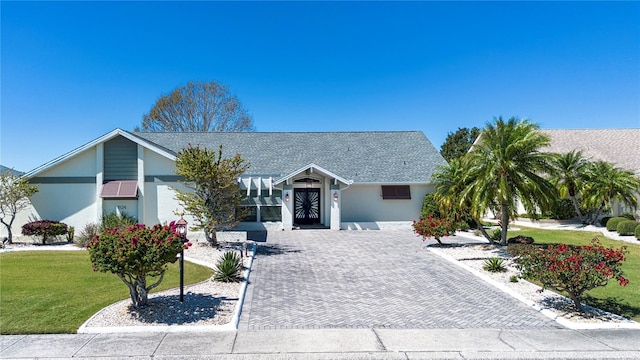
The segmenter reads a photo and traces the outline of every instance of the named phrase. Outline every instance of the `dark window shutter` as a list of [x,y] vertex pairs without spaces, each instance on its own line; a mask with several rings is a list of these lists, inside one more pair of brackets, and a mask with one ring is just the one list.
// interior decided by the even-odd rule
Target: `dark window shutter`
[[382,196],[384,200],[391,199],[411,199],[410,186],[408,185],[382,185]]

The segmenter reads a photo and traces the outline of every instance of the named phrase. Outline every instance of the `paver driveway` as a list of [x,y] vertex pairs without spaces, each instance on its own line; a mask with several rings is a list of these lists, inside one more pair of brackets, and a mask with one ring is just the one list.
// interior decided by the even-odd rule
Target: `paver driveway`
[[300,230],[287,232],[269,232],[266,242],[259,243],[239,326],[243,330],[298,328],[505,328],[560,327],[556,323],[463,270],[424,249],[424,244],[409,231],[352,231]]

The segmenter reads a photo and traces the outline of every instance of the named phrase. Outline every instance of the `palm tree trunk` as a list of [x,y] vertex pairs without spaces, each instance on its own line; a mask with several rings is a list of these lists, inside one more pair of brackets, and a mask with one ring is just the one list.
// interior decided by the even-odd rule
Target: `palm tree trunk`
[[484,227],[480,221],[477,219],[475,218],[473,219],[476,223],[478,228],[486,239],[491,243],[489,244],[494,244],[494,241],[489,235],[484,228]]
[[501,236],[500,245],[504,245],[503,246],[507,245],[507,232],[509,220],[509,210],[508,206],[503,204],[502,206],[501,204]]
[[597,209],[593,216],[590,220],[588,224],[590,225],[594,224],[597,220],[605,205],[605,204],[603,201],[600,206]]
[[581,222],[582,223],[586,222],[585,221],[581,212],[580,207],[578,203],[577,199],[575,196],[571,196],[571,199],[575,210]]

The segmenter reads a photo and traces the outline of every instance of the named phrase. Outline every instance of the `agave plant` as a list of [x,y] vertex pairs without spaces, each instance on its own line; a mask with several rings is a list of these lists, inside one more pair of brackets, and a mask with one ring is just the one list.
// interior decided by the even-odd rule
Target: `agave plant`
[[492,258],[485,259],[483,269],[490,272],[504,272],[507,270],[504,264],[504,260],[498,257],[494,257]]
[[242,280],[242,276],[243,266],[241,257],[238,253],[231,251],[224,253],[220,258],[215,268],[213,277],[215,281],[224,282],[238,282]]

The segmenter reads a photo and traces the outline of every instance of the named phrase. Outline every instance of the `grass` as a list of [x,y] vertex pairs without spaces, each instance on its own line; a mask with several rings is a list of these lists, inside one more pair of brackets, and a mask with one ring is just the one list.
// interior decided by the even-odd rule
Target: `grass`
[[[0,254],[0,334],[68,333],[75,333],[81,324],[102,308],[117,301],[130,298],[127,286],[114,274],[93,272],[87,251],[29,251],[27,252],[15,252]],[[195,283],[208,279],[212,274],[212,269],[185,262],[185,284]],[[177,262],[170,265],[161,285],[152,292],[179,287],[179,268]]]
[[588,291],[583,302],[590,305],[640,322],[640,242],[636,244],[608,239],[599,233],[593,232],[537,229],[522,227],[520,231],[508,231],[508,237],[520,235],[533,237],[537,245],[565,244],[574,245],[588,245],[594,237],[598,237],[602,245],[606,247],[619,248],[626,245],[628,251],[623,268],[624,273],[630,281],[629,285],[625,287],[619,286],[617,281],[613,280],[605,287],[601,287]]

